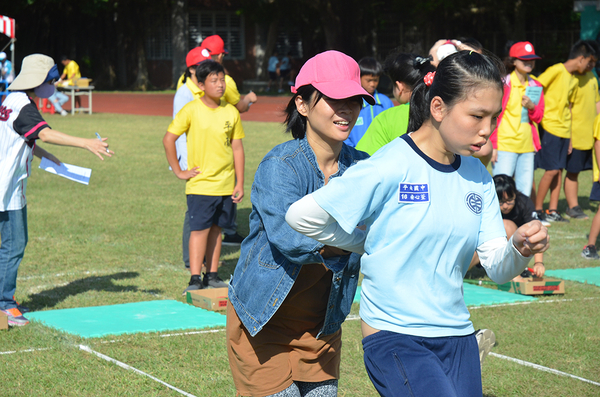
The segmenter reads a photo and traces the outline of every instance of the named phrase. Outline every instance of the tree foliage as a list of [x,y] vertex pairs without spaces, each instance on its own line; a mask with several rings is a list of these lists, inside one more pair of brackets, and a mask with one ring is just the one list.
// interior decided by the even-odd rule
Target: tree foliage
[[[309,57],[320,51],[333,48],[343,51],[356,58],[371,56],[385,57],[392,48],[400,45],[424,53],[436,39],[463,36],[475,37],[487,47],[501,53],[506,40],[530,40],[545,53],[547,59],[561,58],[573,37],[565,37],[560,31],[578,28],[578,17],[573,11],[573,2],[569,0],[370,0],[186,0],[188,8],[236,11],[245,17],[247,29],[255,27],[266,32],[267,54],[279,32],[293,29],[301,34],[304,56]],[[162,15],[168,18],[174,0],[28,0],[4,2],[1,12],[17,20],[17,60],[30,53],[43,52],[57,59],[63,54],[79,61],[83,74],[90,74],[106,88],[132,88],[149,87],[145,59],[144,44],[151,25],[149,16]],[[531,32],[543,32],[533,36]],[[0,38],[0,47],[5,43]]]

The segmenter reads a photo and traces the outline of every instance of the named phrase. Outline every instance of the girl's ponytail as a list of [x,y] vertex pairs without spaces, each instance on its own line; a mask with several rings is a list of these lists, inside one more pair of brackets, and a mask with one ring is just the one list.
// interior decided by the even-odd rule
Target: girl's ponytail
[[407,132],[413,132],[419,129],[425,121],[429,119],[430,115],[430,101],[429,96],[430,86],[429,88],[421,78],[421,81],[415,86],[410,100],[409,117],[408,129]]
[[431,71],[435,71],[435,67],[430,63],[431,59],[428,57],[422,57],[413,53],[402,53],[396,50],[390,54],[385,61],[384,66],[385,71],[393,82],[399,82],[403,83],[412,90],[419,82],[425,74]]

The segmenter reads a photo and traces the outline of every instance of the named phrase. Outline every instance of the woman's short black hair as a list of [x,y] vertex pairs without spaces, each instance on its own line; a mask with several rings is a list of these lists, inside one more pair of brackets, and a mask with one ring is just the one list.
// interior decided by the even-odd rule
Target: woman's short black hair
[[304,101],[312,106],[322,99],[324,95],[313,86],[309,84],[299,87],[288,103],[288,104],[285,110],[286,118],[284,123],[286,126],[286,132],[291,132],[294,139],[303,139],[306,133],[306,129],[307,121],[306,117],[300,114],[297,109],[295,101],[299,95]]
[[410,103],[408,132],[417,131],[430,117],[430,103],[434,97],[439,96],[449,108],[453,107],[457,102],[466,99],[468,95],[478,88],[489,86],[496,86],[502,93],[503,89],[502,75],[504,77],[504,68],[500,60],[492,54],[488,55],[483,55],[473,51],[461,51],[450,55],[442,60],[438,66],[435,76],[430,86],[426,85],[422,78],[418,83],[413,91]]
[[510,199],[516,197],[517,193],[517,190],[515,182],[513,178],[504,174],[500,174],[493,177],[494,182],[497,195],[500,201],[505,200],[505,197]]

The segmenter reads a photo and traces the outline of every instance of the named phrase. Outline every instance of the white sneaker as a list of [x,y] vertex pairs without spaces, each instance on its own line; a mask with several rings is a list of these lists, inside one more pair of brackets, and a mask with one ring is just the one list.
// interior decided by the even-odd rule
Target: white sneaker
[[60,116],[67,116],[68,114],[68,112],[67,111],[63,109],[60,114],[62,115]]
[[493,331],[488,329],[481,329],[476,331],[475,335],[478,343],[479,351],[480,363],[482,364],[485,358],[490,352],[492,348],[495,344],[495,335]]

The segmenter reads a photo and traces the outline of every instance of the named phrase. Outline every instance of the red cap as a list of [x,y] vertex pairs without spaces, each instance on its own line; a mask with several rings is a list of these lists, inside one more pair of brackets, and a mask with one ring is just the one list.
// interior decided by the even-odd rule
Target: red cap
[[515,58],[522,60],[532,60],[541,59],[541,57],[537,56],[535,53],[533,45],[529,42],[517,42],[511,47],[509,52],[509,56]]
[[356,96],[362,96],[364,100],[373,106],[375,102],[373,98],[366,90],[362,88],[360,81],[360,69],[356,61],[350,57],[338,51],[331,50],[318,54],[306,62],[300,70],[296,78],[295,86],[291,87],[291,92],[296,93],[299,87],[310,84],[326,96],[333,99],[344,99]]
[[205,60],[210,59],[210,52],[205,48],[203,46],[199,46],[189,51],[186,57],[186,63],[187,67],[190,67],[196,65]]
[[222,38],[218,35],[213,35],[205,38],[201,43],[203,47],[207,49],[210,53],[210,55],[218,55],[223,53],[228,54],[228,51],[224,47],[224,42]]

